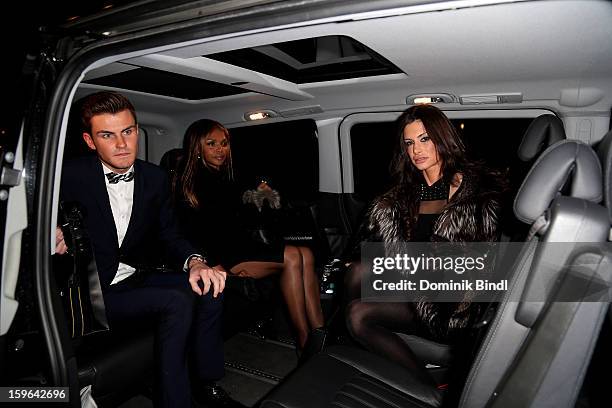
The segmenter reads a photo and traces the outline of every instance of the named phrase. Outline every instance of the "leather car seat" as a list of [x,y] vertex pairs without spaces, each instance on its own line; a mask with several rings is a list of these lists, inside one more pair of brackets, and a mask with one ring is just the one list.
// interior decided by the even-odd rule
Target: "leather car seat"
[[550,114],[545,114],[539,116],[533,120],[525,132],[522,139],[517,152],[519,158],[525,162],[529,162],[537,158],[547,147],[552,145],[561,140],[567,139],[562,121],[557,116]]

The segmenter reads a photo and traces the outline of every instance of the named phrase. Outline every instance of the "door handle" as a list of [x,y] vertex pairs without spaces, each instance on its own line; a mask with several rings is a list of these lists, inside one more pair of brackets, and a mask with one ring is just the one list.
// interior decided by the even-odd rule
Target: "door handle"
[[7,167],[2,167],[0,174],[0,186],[10,187],[14,187],[20,184],[22,171],[21,169],[14,169]]

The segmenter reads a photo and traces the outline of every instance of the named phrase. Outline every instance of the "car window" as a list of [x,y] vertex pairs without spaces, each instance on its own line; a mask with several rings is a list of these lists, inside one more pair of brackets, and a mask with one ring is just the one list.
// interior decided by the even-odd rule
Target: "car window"
[[[370,200],[388,189],[391,183],[390,166],[397,137],[397,130],[394,122],[378,122],[374,123],[359,123],[352,126],[350,135],[351,139],[355,193],[365,200]],[[468,156],[472,160],[481,160],[489,167],[505,172],[517,163],[518,159],[516,153],[522,137],[532,119],[528,118],[498,118],[494,119],[451,119],[465,144]]]
[[245,188],[252,188],[256,177],[261,176],[269,177],[274,188],[278,189],[287,199],[308,200],[315,196],[318,190],[318,149],[316,131],[316,123],[312,120],[299,120],[279,123],[250,126],[230,129],[234,174],[238,184]]

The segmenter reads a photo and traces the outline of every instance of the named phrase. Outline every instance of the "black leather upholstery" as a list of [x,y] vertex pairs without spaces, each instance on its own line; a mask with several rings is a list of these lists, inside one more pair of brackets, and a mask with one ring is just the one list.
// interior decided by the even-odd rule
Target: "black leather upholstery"
[[262,403],[262,407],[284,407],[288,408],[307,407],[327,407],[331,406],[351,408],[382,407],[438,407],[441,402],[441,395],[439,391],[418,381],[409,370],[372,354],[351,347],[335,346],[328,349],[326,353],[319,354],[289,377],[285,387],[281,387]]
[[92,385],[93,398],[102,406],[113,406],[138,393],[148,383],[152,381],[154,349],[154,334],[151,327],[143,325],[129,332],[123,329],[93,335],[89,338],[84,339],[84,343],[78,348],[77,353],[79,383],[81,387]]
[[523,161],[527,162],[536,158],[546,147],[566,138],[563,123],[557,116],[550,114],[540,116],[533,120],[524,135],[518,149],[518,157]]
[[452,356],[451,357],[452,347],[449,345],[435,342],[418,336],[401,333],[396,333],[410,348],[418,357],[420,361],[425,362],[423,363],[444,367],[448,366],[450,364]]

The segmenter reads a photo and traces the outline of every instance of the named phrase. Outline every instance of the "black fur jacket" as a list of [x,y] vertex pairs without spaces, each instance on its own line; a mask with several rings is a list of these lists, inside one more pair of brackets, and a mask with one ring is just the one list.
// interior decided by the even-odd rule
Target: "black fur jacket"
[[[464,174],[461,184],[434,224],[432,241],[463,242],[490,242],[498,240],[499,234],[498,228],[501,211],[501,202],[504,183],[496,174],[483,172],[482,174]],[[429,337],[442,342],[452,341],[458,330],[469,326],[478,319],[484,308],[483,304],[470,303],[472,293],[467,293],[463,302],[451,303],[434,303],[423,299],[416,303],[416,310],[419,320]],[[387,243],[411,241],[411,233],[417,218],[410,219],[404,206],[400,205],[401,196],[399,188],[394,188],[376,199],[369,210],[366,228],[367,240]]]

